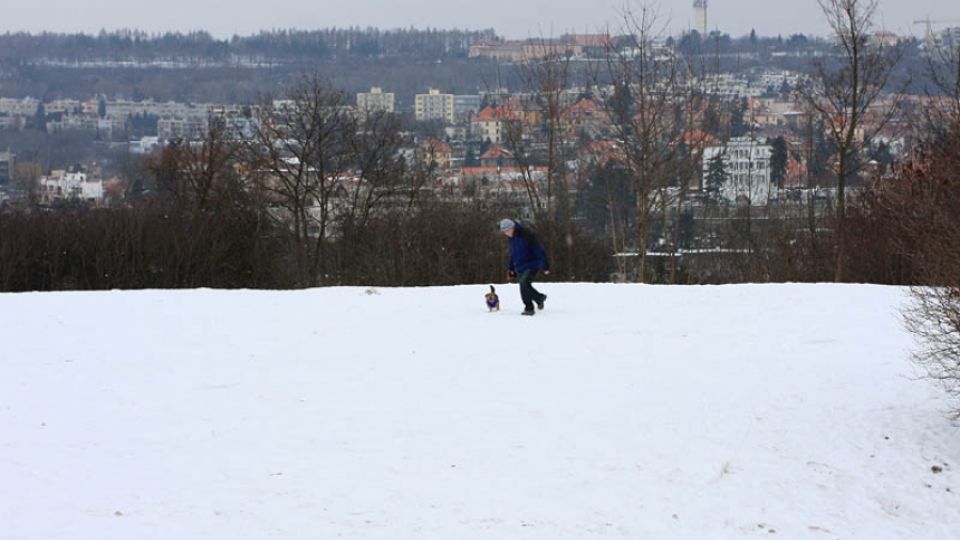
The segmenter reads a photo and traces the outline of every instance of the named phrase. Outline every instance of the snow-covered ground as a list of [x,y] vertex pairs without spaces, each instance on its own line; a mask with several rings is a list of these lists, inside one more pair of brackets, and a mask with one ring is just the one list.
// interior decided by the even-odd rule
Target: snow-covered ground
[[548,309],[535,317],[522,317],[516,286],[500,286],[504,312],[486,313],[483,286],[421,289],[333,289],[292,292],[162,291],[0,295],[0,539],[395,539],[776,538],[960,539],[960,430],[949,423],[940,390],[919,376],[907,356],[911,343],[897,316],[906,294],[898,288],[819,285],[692,287],[543,284]]

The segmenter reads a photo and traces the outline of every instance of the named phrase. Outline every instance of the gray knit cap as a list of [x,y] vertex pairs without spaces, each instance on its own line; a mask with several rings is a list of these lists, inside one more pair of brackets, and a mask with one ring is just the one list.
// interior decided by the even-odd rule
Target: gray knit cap
[[515,226],[515,222],[509,219],[503,219],[500,223],[499,228],[501,233],[504,233],[514,228]]

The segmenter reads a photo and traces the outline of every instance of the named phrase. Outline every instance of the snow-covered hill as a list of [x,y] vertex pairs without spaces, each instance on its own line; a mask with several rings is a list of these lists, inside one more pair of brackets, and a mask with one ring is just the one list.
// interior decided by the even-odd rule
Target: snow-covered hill
[[171,291],[0,295],[0,539],[380,539],[791,538],[960,539],[960,430],[946,421],[940,391],[921,379],[907,357],[911,339],[902,329],[897,310],[906,299],[901,289],[864,286],[798,285],[677,288],[637,286],[545,284],[547,311],[523,318],[515,286],[500,286],[504,312],[488,314],[482,302],[486,286],[421,289],[334,289],[293,292]]

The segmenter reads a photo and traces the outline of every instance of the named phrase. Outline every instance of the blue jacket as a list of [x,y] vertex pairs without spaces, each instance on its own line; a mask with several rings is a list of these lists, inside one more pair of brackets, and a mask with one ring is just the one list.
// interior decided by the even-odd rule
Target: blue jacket
[[520,223],[516,223],[513,236],[509,240],[510,251],[509,270],[521,273],[528,270],[549,270],[549,265],[545,251],[543,247],[532,231],[524,227]]

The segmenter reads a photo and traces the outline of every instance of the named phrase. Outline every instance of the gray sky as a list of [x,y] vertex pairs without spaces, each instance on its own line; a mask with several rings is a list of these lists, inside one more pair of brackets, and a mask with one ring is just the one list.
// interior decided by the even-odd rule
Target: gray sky
[[[167,0],[148,2],[121,0],[6,0],[0,18],[0,31],[75,31],[96,32],[101,29],[134,28],[150,31],[206,29],[218,37],[249,34],[261,29],[284,28],[308,29],[332,26],[423,27],[495,28],[500,34],[512,38],[559,35],[568,31],[593,32],[607,24],[614,30],[619,27],[617,14],[625,4],[624,0],[238,0],[228,1],[198,0]],[[754,28],[762,35],[802,33],[822,35],[827,32],[816,0],[710,0],[709,26],[736,36],[744,35]],[[881,0],[878,23],[893,32],[923,34],[923,27],[911,24],[915,19],[960,19],[960,3],[956,0]],[[663,19],[670,21],[670,30],[674,32],[693,26],[693,0],[659,0],[659,8]]]

